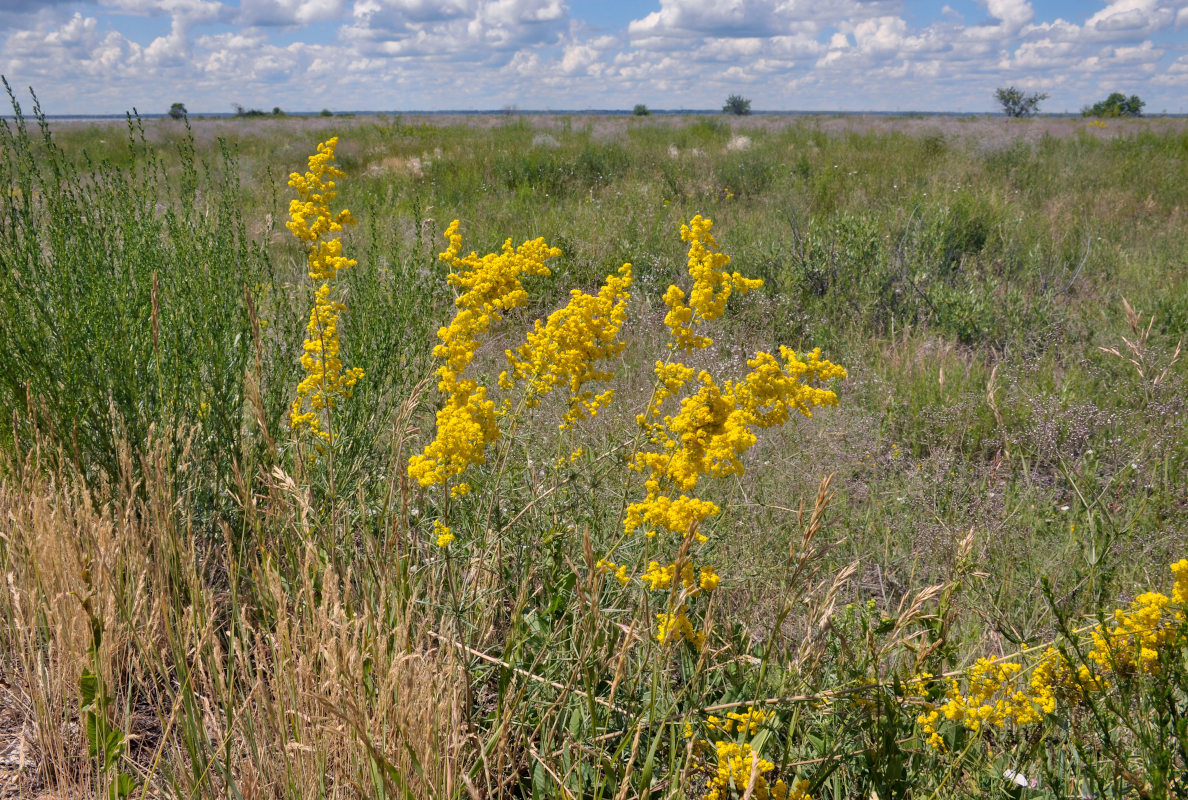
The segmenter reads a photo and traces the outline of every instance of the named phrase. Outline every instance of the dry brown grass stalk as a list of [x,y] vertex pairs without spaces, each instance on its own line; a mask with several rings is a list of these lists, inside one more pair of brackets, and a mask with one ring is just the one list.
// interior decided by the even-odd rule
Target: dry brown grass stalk
[[[308,521],[313,513],[307,494],[285,473],[272,473],[256,512],[277,543],[303,541],[296,575],[283,571],[284,559],[263,549],[240,565],[221,547],[211,549],[185,520],[190,498],[174,496],[178,473],[187,469],[187,456],[159,443],[149,448],[134,471],[131,453],[124,453],[124,474],[117,492],[90,492],[75,475],[47,470],[36,452],[0,481],[0,561],[5,575],[0,598],[0,669],[5,677],[5,705],[15,710],[31,733],[25,788],[48,787],[64,796],[105,794],[81,732],[78,685],[83,669],[96,669],[113,700],[111,723],[127,735],[129,746],[118,768],[135,776],[150,795],[205,796],[232,790],[246,799],[300,796],[356,797],[373,795],[372,770],[381,758],[415,797],[450,797],[462,786],[465,763],[462,744],[465,673],[449,648],[432,647],[412,616],[416,595],[390,562],[377,574],[337,573],[314,543]],[[205,742],[207,765],[195,764],[186,736]],[[88,652],[94,637],[84,600],[101,629],[101,643],[94,656]]]

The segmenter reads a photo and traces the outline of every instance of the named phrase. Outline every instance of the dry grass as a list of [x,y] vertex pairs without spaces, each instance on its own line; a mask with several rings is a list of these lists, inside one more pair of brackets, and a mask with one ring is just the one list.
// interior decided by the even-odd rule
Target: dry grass
[[[0,486],[6,585],[0,603],[4,728],[20,760],[9,768],[20,773],[22,792],[52,788],[61,796],[92,796],[103,790],[79,725],[78,688],[83,669],[97,670],[113,698],[111,721],[129,736],[124,766],[150,791],[189,797],[219,795],[232,786],[244,798],[307,796],[358,797],[398,778],[416,796],[453,796],[463,780],[462,745],[466,682],[452,651],[438,649],[410,617],[416,598],[402,593],[397,564],[372,560],[376,574],[336,573],[300,524],[308,510],[288,479],[275,482],[266,510],[296,541],[297,570],[286,574],[272,553],[253,553],[245,563],[204,545],[184,523],[188,498],[171,496],[172,464],[185,463],[156,445],[144,468],[144,482],[91,493],[70,473],[47,471],[35,453]],[[250,605],[231,591],[244,569],[257,593]],[[92,619],[101,633],[101,645],[93,650]]]

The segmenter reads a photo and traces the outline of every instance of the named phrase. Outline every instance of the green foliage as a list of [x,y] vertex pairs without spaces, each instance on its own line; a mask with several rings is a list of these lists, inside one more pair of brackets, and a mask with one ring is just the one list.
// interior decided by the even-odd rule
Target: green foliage
[[323,108],[320,113],[320,117],[330,117],[334,116],[332,111],[327,108]]
[[1083,117],[1113,118],[1128,117],[1141,117],[1145,102],[1137,95],[1127,96],[1118,92],[1113,92],[1106,99],[1089,106],[1085,106],[1082,110]]
[[213,503],[230,476],[233,457],[252,447],[245,435],[245,371],[256,368],[258,345],[244,289],[271,285],[271,265],[262,247],[249,238],[242,212],[242,192],[233,155],[225,148],[211,164],[198,160],[189,134],[177,143],[170,170],[144,136],[139,120],[129,118],[123,165],[104,159],[79,172],[53,140],[35,103],[40,135],[33,134],[13,97],[14,123],[0,126],[0,171],[10,195],[0,208],[0,261],[6,265],[0,296],[5,312],[0,325],[0,348],[13,355],[0,368],[0,409],[12,422],[0,435],[6,447],[21,446],[48,434],[64,456],[86,474],[113,480],[118,473],[123,441],[147,442],[155,435],[191,439],[211,482],[204,503]]
[[536,192],[554,196],[585,192],[616,180],[629,165],[626,153],[619,147],[589,143],[579,148],[557,148],[545,146],[533,146],[525,153],[500,152],[495,156],[492,166],[497,178],[507,189],[519,192]]
[[650,115],[650,111],[646,105],[641,103],[634,106],[632,112],[634,116],[646,116]]
[[267,116],[267,113],[262,110],[253,108],[246,108],[240,104],[236,103],[232,105],[235,110],[236,117],[243,118],[254,118]]
[[184,104],[179,102],[174,102],[171,106],[168,112],[169,118],[176,120],[182,120],[186,118],[188,113]]
[[759,195],[770,189],[777,176],[778,167],[761,153],[739,153],[723,161],[716,169],[716,176],[721,186],[726,187],[733,196],[752,195]]
[[722,110],[723,112],[738,115],[749,115],[751,112],[751,101],[738,94],[731,94],[726,100]]
[[1034,93],[1028,94],[1014,86],[1002,87],[995,90],[995,99],[1007,117],[1028,117],[1037,113],[1039,104],[1050,96],[1046,93]]

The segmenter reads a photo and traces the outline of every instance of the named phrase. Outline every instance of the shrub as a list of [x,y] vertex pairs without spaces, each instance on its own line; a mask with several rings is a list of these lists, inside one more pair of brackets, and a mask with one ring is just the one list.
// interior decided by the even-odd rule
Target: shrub
[[333,117],[333,112],[327,108],[325,108],[320,112],[320,116],[325,117]]
[[[0,411],[6,420],[0,443],[7,447],[34,441],[43,431],[55,431],[54,446],[85,475],[111,480],[120,473],[122,442],[145,443],[158,434],[185,439],[188,425],[202,427],[193,452],[208,471],[212,503],[230,478],[232,458],[250,447],[241,415],[246,402],[245,370],[254,365],[259,339],[253,333],[251,294],[271,282],[271,267],[262,249],[248,238],[239,208],[242,197],[238,167],[229,152],[216,164],[198,161],[188,135],[181,149],[178,176],[166,178],[160,159],[134,118],[127,145],[134,158],[124,166],[105,161],[88,174],[77,169],[46,132],[39,106],[33,109],[44,135],[36,137],[10,92],[14,123],[0,127],[0,175],[14,197],[40,199],[39,203],[7,203],[2,207],[5,233],[0,239],[0,261],[9,271],[0,285],[4,322],[0,326],[0,351],[38,354],[32,359],[9,358],[0,369]],[[41,147],[37,160],[21,156]],[[268,378],[270,364],[263,363],[261,375]]]
[[642,104],[636,104],[633,108],[633,114],[636,116],[646,116],[650,115],[650,111],[646,105],[641,103]]
[[731,113],[737,115],[749,115],[751,112],[751,101],[737,94],[732,94],[727,98],[722,110],[725,113]]
[[181,120],[186,118],[188,113],[184,103],[176,102],[171,105],[168,113],[169,117],[175,120]]
[[266,116],[266,112],[254,108],[250,109],[246,108],[240,104],[237,103],[233,105],[237,117],[259,117]]
[[1106,117],[1110,118],[1127,117],[1142,117],[1142,108],[1146,103],[1136,95],[1126,96],[1119,92],[1113,92],[1106,99],[1091,106],[1087,106],[1082,109],[1082,115],[1086,117]]
[[1015,86],[999,88],[995,90],[995,99],[1001,106],[1005,114],[1009,117],[1025,117],[1034,115],[1038,110],[1039,103],[1048,98],[1048,93],[1038,93],[1026,94]]

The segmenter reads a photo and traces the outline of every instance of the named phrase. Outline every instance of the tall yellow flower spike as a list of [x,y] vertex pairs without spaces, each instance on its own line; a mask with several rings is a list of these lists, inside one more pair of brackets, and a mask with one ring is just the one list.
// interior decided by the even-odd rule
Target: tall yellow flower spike
[[730,273],[723,270],[730,263],[730,257],[717,251],[717,244],[711,232],[713,221],[697,215],[688,224],[681,227],[681,239],[689,243],[688,272],[693,282],[687,301],[684,291],[675,285],[669,285],[663,300],[670,309],[665,318],[665,323],[671,330],[673,347],[687,352],[712,345],[712,339],[695,333],[694,327],[704,322],[716,319],[724,313],[726,304],[733,291],[744,292],[762,287],[762,280],[745,278],[736,272]]
[[[679,546],[692,538],[678,581],[676,561],[664,565],[654,561],[641,578],[648,591],[681,591],[672,608],[658,617],[656,639],[664,644],[687,639],[699,647],[703,638],[689,621],[687,600],[716,588],[721,579],[711,566],[697,563],[699,546],[708,540],[700,529],[705,521],[721,512],[718,505],[694,494],[702,478],[744,474],[742,455],[758,441],[754,430],[785,424],[793,410],[810,417],[812,408],[836,404],[836,393],[820,385],[847,376],[843,368],[821,359],[817,349],[803,357],[788,348],[780,348],[779,356],[759,351],[747,364],[752,370],[741,379],[720,381],[706,369],[699,372],[675,360],[655,363],[656,382],[651,403],[636,419],[648,437],[648,445],[633,456],[629,466],[645,475],[645,498],[628,505],[623,522],[626,534],[641,530],[650,538],[664,532]],[[688,294],[674,284],[665,293],[671,350],[688,352],[710,346],[713,340],[695,329],[722,316],[731,294],[759,288],[763,282],[724,270],[731,258],[718,252],[711,221],[698,215],[681,228],[682,240],[689,244],[688,272],[693,284]],[[681,399],[674,414],[663,413],[667,402],[680,396],[692,382],[695,388]]]
[[[545,260],[561,256],[561,250],[548,246],[541,237],[513,248],[510,239],[506,240],[501,251],[480,257],[474,252],[461,257],[462,237],[458,232],[459,221],[454,219],[445,233],[450,246],[438,257],[451,266],[448,282],[461,290],[454,303],[458,310],[451,322],[436,333],[441,343],[434,348],[434,355],[444,362],[437,370],[438,388],[446,399],[436,418],[435,439],[409,461],[408,474],[423,487],[446,483],[471,465],[484,463],[486,446],[500,437],[495,402],[487,398],[487,388],[465,375],[478,347],[493,323],[502,319],[504,313],[527,303],[528,295],[521,283],[521,276],[549,275]],[[456,496],[468,493],[470,485],[461,482],[450,491]]]
[[306,248],[309,274],[314,281],[322,281],[322,285],[316,290],[300,361],[306,376],[299,384],[290,411],[290,427],[295,432],[305,430],[329,443],[332,431],[323,427],[323,417],[342,399],[351,398],[354,386],[364,375],[362,368],[344,368],[340,357],[339,318],[346,306],[334,299],[331,283],[339,271],[355,265],[356,261],[343,257],[341,240],[329,237],[356,223],[346,208],[334,213],[329,205],[337,196],[334,179],[345,176],[333,163],[337,141],[337,136],[319,144],[316,153],[308,158],[308,172],[290,174],[289,185],[297,191],[299,197],[290,202],[290,220],[285,224]]

